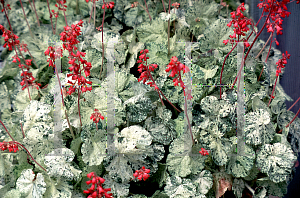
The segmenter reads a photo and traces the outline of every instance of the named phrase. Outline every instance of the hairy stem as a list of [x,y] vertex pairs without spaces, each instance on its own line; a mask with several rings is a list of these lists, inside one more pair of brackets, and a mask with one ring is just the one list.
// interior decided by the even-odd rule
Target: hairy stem
[[94,27],[97,27],[95,26],[96,14],[96,7],[94,2]]
[[[252,48],[255,42],[259,36],[261,34],[267,23],[267,21],[269,18],[272,12],[272,10],[270,10],[268,15],[262,28],[258,34],[257,34],[249,48],[246,55],[244,59],[246,60],[248,56],[248,55]],[[232,89],[237,80],[237,78],[238,77],[236,77],[234,82],[231,88]],[[239,69],[239,71],[237,76],[238,76],[240,75],[242,67]],[[269,7],[272,7],[273,6],[273,2],[272,5]]]
[[[299,108],[296,114],[292,120],[293,121],[288,122],[290,123],[285,126],[287,128],[296,118],[300,112],[300,108]],[[277,133],[281,133],[283,129],[282,129]]]
[[36,16],[38,25],[40,28],[40,25],[39,18],[36,11],[35,4],[34,0],[33,1],[33,5]]
[[23,7],[22,2],[23,1],[19,0],[22,8],[23,12],[27,25],[28,26],[31,37],[34,38],[34,37],[31,31],[29,23],[28,23],[26,15]]
[[92,14],[93,12],[93,8],[95,4],[95,0],[93,2],[93,6],[92,7],[90,16],[89,21],[90,24]]
[[104,37],[103,33],[104,35],[103,30],[104,23],[105,13],[105,8],[104,6],[104,10],[102,22],[102,62],[101,66],[99,79],[101,80],[102,71],[104,62]]
[[[222,75],[225,63],[225,62],[227,58],[235,48],[237,46],[237,42],[236,44],[226,56],[223,62],[222,69],[221,70],[220,81],[220,86],[222,84]],[[220,100],[221,98],[222,93],[221,88],[222,90],[221,86],[220,87]]]
[[20,143],[16,141],[13,142],[21,146],[22,148],[26,150],[26,151],[30,156],[34,162],[38,165],[46,172],[47,172],[45,168],[44,168],[35,160],[27,149]]
[[148,10],[148,9],[147,5],[146,0],[143,1],[145,1],[146,9],[147,12],[149,17],[151,23],[151,19],[152,19]]
[[166,12],[165,5],[164,4],[164,0],[162,0],[163,7],[164,9],[165,14]]
[[[169,39],[170,35],[170,19],[169,17],[168,24],[168,56],[170,56],[170,43]],[[169,0],[169,9],[168,13],[170,14],[170,10],[171,0]]]
[[49,11],[51,24],[52,26],[53,33],[55,36],[55,32],[53,27],[52,16],[50,9],[49,2],[49,0],[47,0],[48,9]]
[[[61,93],[62,101],[63,106],[66,108],[66,107],[64,103],[64,96],[62,90],[61,82],[58,74],[58,71],[55,65],[55,73],[56,73],[59,84],[60,89]],[[68,118],[67,110],[65,110],[65,114],[68,124],[71,134],[73,138],[74,139],[75,139],[75,135],[74,134]]]

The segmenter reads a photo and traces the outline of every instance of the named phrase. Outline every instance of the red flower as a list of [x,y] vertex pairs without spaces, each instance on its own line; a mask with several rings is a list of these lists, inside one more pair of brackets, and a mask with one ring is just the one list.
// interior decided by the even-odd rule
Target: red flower
[[134,178],[139,178],[137,179],[141,181],[143,179],[144,181],[150,177],[149,175],[150,171],[150,169],[147,169],[143,166],[140,170],[136,170],[134,174],[133,173]]
[[112,195],[112,193],[108,193],[106,192],[111,191],[111,188],[106,188],[105,190],[102,186],[102,185],[105,181],[106,180],[100,177],[96,176],[94,172],[90,172],[92,173],[88,173],[87,176],[90,180],[86,182],[87,185],[92,184],[92,185],[88,190],[84,190],[83,193],[88,194],[92,194],[87,197],[90,198],[95,198],[100,197],[102,198],[104,196],[106,198],[113,198]]
[[202,150],[198,152],[203,156],[208,155],[209,155],[208,151],[203,148],[200,149]]

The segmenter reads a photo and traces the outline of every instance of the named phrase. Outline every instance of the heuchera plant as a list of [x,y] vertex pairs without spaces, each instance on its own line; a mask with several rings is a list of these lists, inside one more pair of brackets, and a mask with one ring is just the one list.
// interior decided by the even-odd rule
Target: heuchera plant
[[[289,16],[286,5],[291,2],[288,0],[283,0],[280,2],[273,0],[260,0],[264,2],[257,4],[258,8],[263,8],[263,14],[255,26],[253,21],[244,16],[243,12],[246,10],[243,3],[237,7],[237,10],[231,13],[232,20],[226,26],[234,28],[234,32],[230,37],[222,42],[226,45],[231,42],[232,48],[225,58],[222,67],[220,77],[220,85],[222,82],[222,75],[226,60],[236,47],[238,42],[244,42],[244,49],[248,49],[233,85],[234,86],[246,60],[250,51],[261,32],[266,27],[267,31],[271,33],[270,38],[271,40],[269,52],[265,61],[267,61],[270,52],[272,41],[279,45],[278,40],[272,40],[274,30],[277,34],[282,34],[282,19]],[[53,33],[54,35],[57,28],[53,29],[52,16],[56,16],[56,23],[60,11],[63,11],[66,25],[63,32],[60,33],[60,40],[63,41],[63,49],[69,52],[68,62],[70,65],[69,70],[74,73],[68,75],[75,82],[67,81],[72,85],[67,92],[70,95],[77,91],[78,95],[78,110],[80,121],[80,126],[82,126],[79,101],[81,93],[92,91],[92,87],[86,85],[92,85],[92,82],[86,79],[91,73],[92,64],[83,59],[87,53],[78,50],[78,46],[79,42],[76,38],[81,35],[82,19],[76,24],[68,25],[66,15],[66,0],[57,0],[55,5],[58,9],[58,11],[50,10],[49,2],[47,2]],[[35,80],[30,71],[29,72],[32,60],[36,64],[28,49],[23,42],[21,45],[17,35],[13,34],[12,29],[7,13],[10,8],[9,4],[5,5],[4,0],[0,0],[4,12],[9,24],[11,31],[7,30],[0,24],[0,28],[3,32],[3,36],[5,41],[4,47],[8,47],[10,50],[14,49],[16,54],[13,58],[13,63],[19,62],[19,67],[22,71],[22,78],[21,85],[23,90],[27,87],[30,100],[29,86],[34,86],[38,89],[41,84],[33,81]],[[180,112],[166,97],[156,84],[151,74],[157,68],[158,64],[147,64],[149,50],[145,49],[140,51],[138,71],[141,73],[138,82],[142,81],[157,91],[162,105],[164,105],[161,95],[179,112]],[[185,101],[185,113],[187,117],[191,137],[194,146],[193,135],[190,122],[187,113],[187,101],[193,98],[190,93],[186,93],[185,86],[182,80],[181,71],[186,74],[190,69],[180,62],[176,56],[172,56],[167,66],[166,72],[171,72],[169,77],[173,78],[174,87],[180,85],[183,90]],[[90,198],[95,198],[102,197],[111,198],[113,194],[109,192],[112,188],[103,188],[104,179],[96,175],[95,172],[91,172],[86,175],[90,180],[85,183],[93,185],[88,189],[83,191]],[[33,161],[46,171],[42,166],[37,163],[26,148],[20,143],[14,139],[0,119],[0,122],[5,129],[12,141],[6,141],[0,142],[0,150],[4,151],[15,152],[19,151],[18,145],[24,148]],[[214,176],[216,183],[220,183],[217,190],[217,197],[222,196],[228,188],[229,190],[233,186],[231,181],[225,179],[226,172],[221,172],[219,176]],[[56,50],[50,45],[44,53],[48,57],[49,66],[55,68],[60,87],[62,88],[57,70],[55,66],[55,59],[62,57],[62,49]],[[274,93],[278,77],[290,57],[287,51],[277,63],[276,79],[268,106],[269,107],[271,100],[275,98]],[[97,29],[102,32],[102,63],[100,71],[100,80],[103,66],[104,54],[104,46],[103,29],[105,14],[105,9],[114,9],[114,2],[103,2],[102,9],[104,10],[102,24]],[[134,179],[142,180],[146,181],[150,176],[150,170],[142,166],[141,170],[136,170],[133,174]],[[100,119],[104,120],[104,116],[102,116],[98,109],[94,110],[90,117],[96,125],[97,131]],[[262,29],[257,34],[254,28],[266,13],[268,13]],[[151,23],[151,17],[145,0],[146,9],[139,2],[134,2],[131,7],[135,7],[139,4],[148,14]],[[212,151],[201,148],[200,154],[201,160]],[[170,55],[170,18],[168,24],[168,55]],[[95,21],[96,8],[95,4],[96,0],[90,0],[94,3],[91,11],[89,23],[94,8],[94,27]],[[32,59],[26,60],[22,54],[21,51],[28,51]],[[205,171],[201,173],[201,180],[209,180]],[[254,32],[256,35],[250,46],[248,41]],[[299,113],[300,108],[295,116],[286,127],[287,127],[295,120]],[[180,4],[176,2],[171,5],[178,9]],[[246,34],[250,30],[249,25],[251,25],[253,30],[247,37]],[[64,95],[61,88],[62,102],[64,107]],[[174,175],[186,174],[179,171],[175,171]],[[22,64],[18,54],[21,55],[25,64]],[[65,111],[70,130],[72,129]],[[21,0],[20,1],[24,15],[25,13]],[[169,15],[170,11],[171,1],[169,0]],[[292,106],[289,110],[299,101],[300,97]],[[181,178],[176,178],[176,181],[181,182]],[[221,1],[222,7],[227,5]],[[25,137],[23,129],[21,124],[23,137]],[[151,142],[149,137],[145,142]],[[164,1],[162,2],[166,14]],[[268,42],[267,41],[262,50],[265,48]],[[263,69],[258,79],[258,82],[261,76]],[[174,33],[175,31],[175,20],[174,22]],[[71,130],[74,140],[75,136]],[[221,87],[220,89],[220,99],[221,97]],[[258,168],[259,172],[263,169]],[[205,194],[208,192],[200,192]],[[90,1],[86,0],[87,4]],[[201,21],[197,18],[196,21]],[[38,21],[37,12],[36,17]],[[19,54],[17,52],[18,48]]]

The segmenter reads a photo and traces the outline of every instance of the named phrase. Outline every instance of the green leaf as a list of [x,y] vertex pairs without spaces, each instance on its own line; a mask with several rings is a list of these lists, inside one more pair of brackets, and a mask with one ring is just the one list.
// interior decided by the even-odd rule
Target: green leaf
[[203,170],[198,176],[197,174],[197,179],[195,180],[194,185],[198,186],[197,187],[197,191],[201,193],[202,194],[207,194],[210,189],[212,188],[213,184],[213,177],[210,171],[206,170]]
[[288,175],[291,171],[294,164],[294,162],[297,158],[293,153],[291,149],[284,145],[280,143],[276,143],[272,145],[268,144],[267,144],[262,147],[257,156],[257,161],[256,159],[257,167],[260,168],[262,173],[267,173],[267,174],[272,182],[278,183],[284,181]]
[[64,179],[68,181],[77,180],[77,182],[80,178],[80,174],[82,171],[75,168],[70,164],[73,160],[75,156],[73,152],[69,149],[65,148],[59,148],[61,149],[56,149],[45,156],[45,160],[44,163],[47,167],[47,173],[52,177],[57,178]]
[[33,173],[32,169],[27,169],[22,171],[21,175],[18,179],[16,183],[16,189],[20,191],[22,196],[29,198],[34,198],[32,197],[38,198],[42,198],[46,190],[46,183],[44,182],[44,178],[42,174],[41,173],[37,173],[36,179],[34,172]]
[[242,196],[243,191],[245,187],[245,183],[244,183],[243,179],[239,179],[235,178],[233,182],[232,189],[237,198],[241,198]]
[[[106,156],[106,151],[107,137],[104,130],[100,130],[96,131],[94,127],[92,130],[89,126],[89,128],[85,127],[82,131],[81,134],[83,143],[81,148],[82,158],[82,159],[88,166],[99,165],[101,164],[103,160]],[[92,133],[91,131],[93,131],[93,135]]]
[[[231,174],[235,177],[244,177],[248,175],[253,166],[255,158],[255,153],[252,148],[245,144],[244,146],[243,144],[243,151],[241,156],[240,156],[235,152],[233,152],[228,164],[226,168],[228,169],[225,171],[229,174]],[[236,146],[237,145],[233,146],[233,150],[235,150]]]
[[167,177],[166,185],[164,191],[168,194],[170,198],[188,198],[195,195],[196,193],[196,186],[192,183],[190,179],[182,179],[178,176]]
[[205,159],[208,158],[198,153],[201,149],[199,144],[195,145],[196,146],[191,147],[191,140],[189,136],[185,133],[186,134],[183,134],[178,138],[173,141],[170,146],[170,153],[167,158],[168,171],[169,171],[171,175],[177,176],[184,177],[191,174],[196,174],[200,172],[204,167]]
[[270,143],[272,141],[275,134],[275,128],[270,119],[270,114],[262,109],[255,110],[257,111],[247,113],[245,117],[245,133],[244,133],[246,141],[247,144],[256,145],[262,145]]

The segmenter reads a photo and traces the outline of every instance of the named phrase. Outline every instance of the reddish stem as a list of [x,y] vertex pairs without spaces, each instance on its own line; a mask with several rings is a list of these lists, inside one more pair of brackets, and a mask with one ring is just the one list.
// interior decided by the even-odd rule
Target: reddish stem
[[91,10],[90,19],[89,17],[89,22],[90,24],[92,14],[93,12],[93,8],[95,4],[95,0],[93,2],[93,6]]
[[5,129],[8,134],[13,141],[16,141],[14,139],[8,131],[7,129],[1,120],[0,121],[0,122]]
[[[287,128],[296,118],[300,112],[300,108],[299,108],[296,114],[292,120],[292,121],[289,122],[289,124],[285,126]],[[277,133],[281,133],[283,129],[282,129]]]
[[164,0],[162,0],[163,7],[166,14],[165,4],[164,6]]
[[[237,45],[237,42],[236,44],[226,56],[223,63],[221,71],[220,79],[220,86],[222,84],[222,75],[225,63],[226,60],[229,55],[234,49]],[[221,88],[222,90],[221,86],[220,87],[220,100],[221,98],[222,93]]]
[[288,110],[288,111],[300,100],[300,96]]
[[146,10],[148,14],[150,21],[151,23],[151,19],[152,19],[148,10],[148,9],[147,5],[146,0],[144,0],[146,6]]
[[24,134],[22,123],[20,122],[22,134],[23,134],[23,138],[25,138],[25,132]]
[[53,28],[52,15],[50,11],[49,1],[47,0],[48,9],[49,11],[51,24],[52,26],[53,34],[55,34],[55,32]]
[[26,150],[26,151],[30,156],[34,162],[38,165],[46,172],[47,172],[45,168],[44,168],[35,160],[27,149],[20,143],[16,141],[13,142],[21,146],[22,148]]
[[38,16],[36,11],[35,4],[34,0],[33,1],[33,5],[36,16],[38,25],[40,28],[40,24]]
[[[101,79],[102,72],[104,61],[104,37],[103,33],[104,35],[103,30],[104,23],[105,13],[105,7],[104,5],[104,10],[102,22],[102,65],[101,66],[99,79]],[[103,0],[103,4],[104,2],[104,0]]]
[[[259,35],[261,34],[265,27],[267,23],[268,18],[269,19],[271,12],[271,10],[270,10],[265,22],[262,28],[258,34],[257,34],[249,48],[246,55],[244,59],[245,60],[247,59],[248,55],[252,48]],[[237,80],[237,78],[240,74],[241,72],[242,67],[240,67],[237,77],[236,76],[235,80],[231,88],[232,90],[233,88],[233,87]],[[269,7],[272,7],[273,3],[272,1],[272,5]]]
[[30,32],[31,37],[34,38],[32,33],[28,22],[27,19],[25,12],[23,7],[22,2],[23,1],[19,0],[22,8],[25,19]]
[[80,121],[80,126],[82,126],[81,118],[80,109],[80,105],[79,101],[80,97],[80,89],[78,86],[78,109]]

